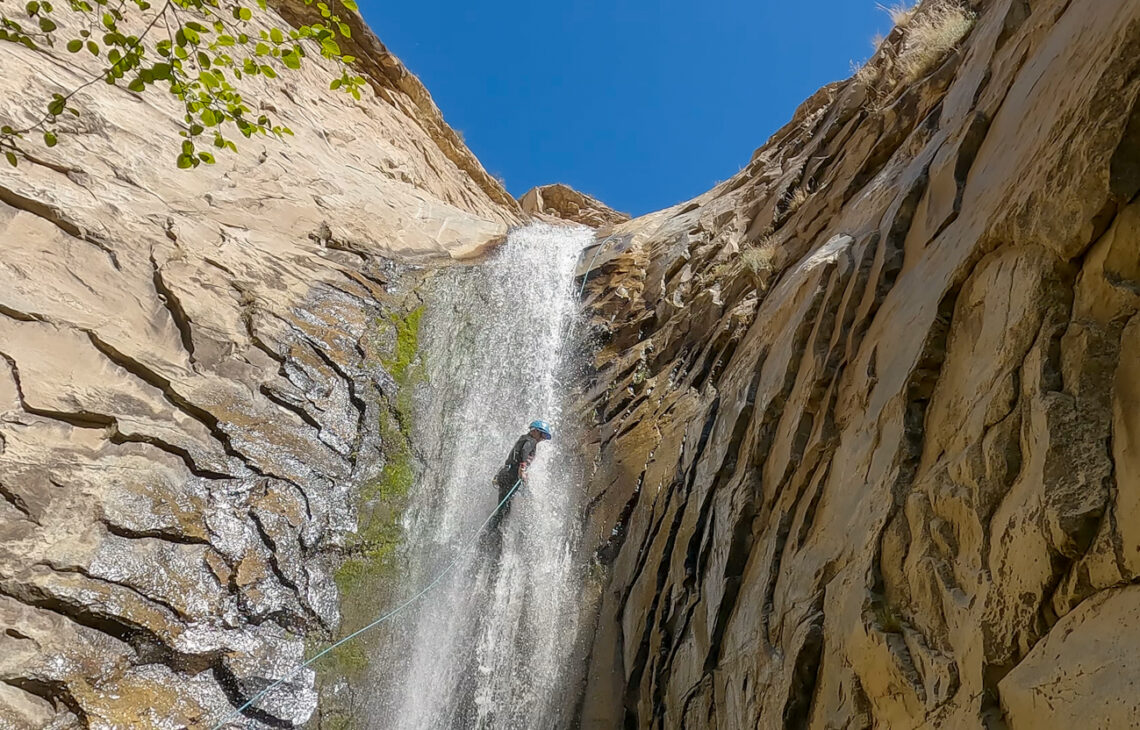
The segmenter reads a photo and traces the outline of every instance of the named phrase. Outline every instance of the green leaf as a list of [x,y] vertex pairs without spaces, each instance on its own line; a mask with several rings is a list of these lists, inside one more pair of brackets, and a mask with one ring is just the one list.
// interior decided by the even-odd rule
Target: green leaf
[[66,47],[68,51],[72,53],[76,53],[83,49],[83,42],[78,39],[74,39],[69,41]]
[[187,140],[182,142],[181,147],[182,154],[187,155],[192,155],[195,150],[193,142]]
[[87,48],[92,55],[98,56],[100,51],[97,43],[89,40],[86,45]]
[[132,91],[137,92],[143,92],[145,89],[145,83],[141,77],[137,77],[129,83],[127,88]]
[[272,28],[270,32],[270,37],[272,41],[276,44],[280,44],[284,42],[284,37],[280,29],[276,28]]
[[281,58],[286,67],[296,70],[300,68],[301,64],[300,58],[294,50],[290,49],[283,54]]
[[107,29],[112,30],[115,28],[115,20],[113,16],[109,13],[104,13],[102,17],[102,23]]
[[342,3],[345,8],[353,12],[358,12],[358,7],[357,3],[353,0],[342,0]]
[[330,90],[334,90],[339,89],[342,83],[342,79],[334,79],[330,84]]
[[262,74],[271,79],[276,79],[277,75],[276,71],[270,66],[266,65],[262,65],[260,68]]
[[18,167],[18,160],[15,154],[11,152],[6,152],[5,156],[9,164],[13,167]]
[[25,9],[26,13],[30,16],[35,16],[39,12],[40,8],[40,3],[36,0],[32,0],[26,4]]
[[239,19],[243,21],[247,21],[251,20],[252,16],[252,11],[247,8],[242,7],[237,9]]
[[66,106],[66,101],[64,97],[58,94],[55,94],[53,100],[49,103],[48,108],[49,114],[55,116],[63,113]]
[[178,156],[177,161],[177,167],[180,169],[187,169],[193,166],[194,162],[194,159],[191,155],[183,153]]
[[235,41],[233,37],[229,35],[220,35],[217,40],[217,45],[223,47],[235,46]]
[[197,155],[199,159],[207,164],[215,164],[215,159],[211,153],[207,152],[202,152]]
[[44,33],[50,33],[57,29],[57,23],[46,17],[41,17],[39,20],[39,26]]
[[46,146],[50,148],[55,146],[58,142],[57,137],[55,133],[51,131],[45,131],[43,134],[43,138]]
[[269,55],[271,51],[270,47],[266,43],[259,42],[255,47],[255,55],[262,56]]
[[353,64],[356,60],[355,56],[350,55],[344,55],[341,57],[341,61],[346,64]]
[[347,38],[351,38],[351,28],[345,23],[341,22],[337,24],[342,36]]
[[216,126],[220,121],[214,111],[210,109],[204,109],[201,115],[202,123],[207,126]]

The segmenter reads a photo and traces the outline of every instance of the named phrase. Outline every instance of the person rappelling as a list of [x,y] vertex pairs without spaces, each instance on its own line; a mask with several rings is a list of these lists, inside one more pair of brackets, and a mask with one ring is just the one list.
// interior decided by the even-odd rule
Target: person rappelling
[[544,420],[535,420],[529,426],[529,430],[516,441],[509,454],[503,467],[499,470],[494,479],[494,484],[497,488],[499,501],[502,505],[495,514],[490,525],[491,531],[498,531],[499,525],[510,509],[510,501],[520,488],[528,484],[528,470],[535,457],[538,443],[552,439],[551,427]]

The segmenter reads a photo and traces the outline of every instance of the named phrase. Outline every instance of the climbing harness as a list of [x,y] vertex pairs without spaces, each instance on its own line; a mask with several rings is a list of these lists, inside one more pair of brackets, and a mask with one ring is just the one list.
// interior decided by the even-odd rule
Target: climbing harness
[[330,645],[295,668],[285,676],[270,685],[240,706],[229,713],[210,730],[219,730],[274,689],[295,677],[298,673],[329,653],[399,614],[429,592],[441,582],[443,578],[454,570],[475,544],[476,540],[498,512],[503,508],[522,483],[520,478],[473,534],[471,539],[460,551],[455,558],[429,583],[417,593],[371,623]]

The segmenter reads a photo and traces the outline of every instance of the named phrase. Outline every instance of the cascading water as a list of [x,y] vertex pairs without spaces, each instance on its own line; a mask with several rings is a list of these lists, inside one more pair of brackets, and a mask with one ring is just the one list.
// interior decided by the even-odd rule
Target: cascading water
[[428,381],[417,397],[414,438],[423,466],[404,521],[409,567],[405,587],[420,585],[454,558],[458,547],[498,504],[492,480],[514,442],[535,418],[551,422],[556,438],[540,444],[528,485],[516,495],[503,525],[498,561],[485,544],[403,621],[381,670],[387,674],[372,719],[375,727],[426,730],[449,728],[557,728],[567,694],[565,677],[578,614],[578,583],[573,556],[581,490],[579,455],[566,431],[562,410],[571,334],[577,305],[572,276],[580,251],[593,239],[591,230],[536,224],[512,233],[507,243],[484,265],[445,270],[431,288],[421,332],[421,350],[428,366]]

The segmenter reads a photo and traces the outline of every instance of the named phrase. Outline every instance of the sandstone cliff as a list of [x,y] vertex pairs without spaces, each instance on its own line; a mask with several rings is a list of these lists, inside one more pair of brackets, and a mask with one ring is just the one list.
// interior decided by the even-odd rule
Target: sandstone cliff
[[734,178],[687,204],[620,225],[606,238],[587,291],[596,331],[605,341],[585,406],[602,424],[589,496],[588,535],[607,569],[581,713],[582,727],[727,728],[1124,728],[1140,718],[1140,586],[1140,399],[1140,5],[1130,0],[980,0],[966,14],[928,1],[852,80],[823,88]]
[[[286,143],[250,140],[212,167],[175,170],[179,112],[166,98],[97,84],[76,97],[81,112],[52,150],[35,150],[37,161],[0,169],[0,626],[0,727],[209,727],[231,708],[295,666],[303,651],[302,635],[335,632],[340,604],[330,575],[355,524],[357,495],[383,464],[378,414],[391,409],[396,384],[387,372],[407,294],[392,289],[402,261],[467,255],[498,239],[518,218],[518,207],[446,126],[420,83],[355,18],[353,51],[371,89],[359,103],[328,90],[331,69],[317,58],[279,85],[254,89],[297,135]],[[0,43],[0,106],[7,118],[28,119],[54,91],[76,87],[94,71],[80,57]],[[314,704],[312,675],[307,673],[262,703],[254,718],[278,726],[304,721]],[[297,18],[304,9],[283,5],[282,15]]]
[[[398,393],[417,301],[407,265],[477,254],[528,211],[612,227],[583,261],[593,331],[603,342],[582,408],[600,423],[586,508],[587,537],[603,570],[578,713],[582,727],[1044,728],[1127,727],[1139,714],[1140,616],[1140,320],[1140,7],[1129,0],[976,0],[967,14],[929,1],[852,80],[821,89],[737,176],[692,202],[635,220],[550,186],[516,204],[447,127],[422,85],[354,18],[353,48],[372,93],[358,104],[327,91],[328,69],[315,61],[278,91],[260,90],[297,136],[287,144],[253,141],[215,167],[180,173],[164,161],[177,142],[176,110],[160,98],[97,85],[77,98],[83,111],[59,145],[0,179],[0,727],[204,727],[298,663],[307,636],[332,633],[347,602],[331,578],[355,527],[359,496],[371,494],[400,416]],[[32,102],[86,78],[74,57],[0,44],[0,106],[26,119]],[[278,727],[304,721],[315,704],[312,674],[302,675],[245,720]],[[279,5],[280,25],[302,22],[313,9],[290,0]]]
[[594,228],[599,228],[631,220],[629,215],[614,210],[595,198],[584,194],[564,184],[559,183],[532,188],[518,200],[524,212],[536,216],[546,215],[559,219],[582,224]]

